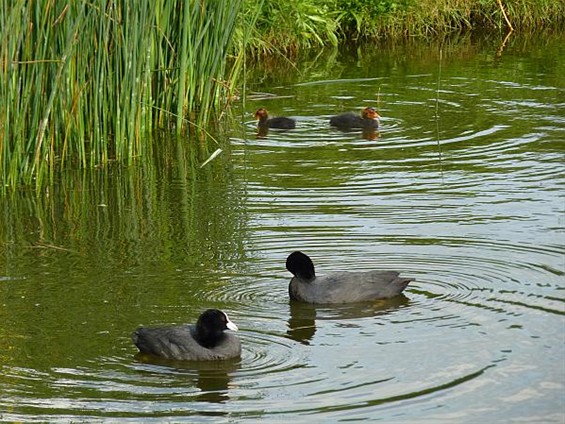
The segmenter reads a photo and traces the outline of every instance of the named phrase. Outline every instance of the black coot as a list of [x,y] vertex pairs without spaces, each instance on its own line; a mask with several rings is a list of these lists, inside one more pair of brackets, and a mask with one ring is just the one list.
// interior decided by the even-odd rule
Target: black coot
[[294,119],[286,117],[279,117],[269,118],[268,111],[264,108],[259,108],[255,113],[255,117],[258,121],[258,127],[261,129],[266,129],[270,128],[279,129],[294,129],[296,126],[296,122]]
[[380,126],[378,120],[380,117],[376,110],[372,107],[367,107],[362,110],[360,116],[350,112],[331,117],[330,120],[330,125],[342,130],[357,129],[376,129]]
[[400,277],[398,272],[394,271],[338,272],[322,276],[316,276],[312,260],[304,253],[297,251],[289,255],[286,262],[286,267],[294,276],[289,283],[289,294],[291,299],[311,303],[349,303],[391,298],[401,293],[413,279]]
[[201,314],[197,321],[196,325],[189,324],[185,325],[148,328],[140,327],[132,335],[132,340],[141,352],[163,358],[178,360],[192,360],[196,361],[207,360],[220,360],[240,357],[241,353],[241,344],[239,339],[236,335],[224,332],[224,330],[230,330],[237,331],[237,326],[230,321],[226,313],[216,309],[208,309]]

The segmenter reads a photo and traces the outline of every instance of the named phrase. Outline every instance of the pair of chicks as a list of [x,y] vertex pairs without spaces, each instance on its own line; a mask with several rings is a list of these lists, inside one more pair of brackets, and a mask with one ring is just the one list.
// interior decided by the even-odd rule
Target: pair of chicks
[[[374,107],[367,107],[362,110],[360,115],[349,112],[330,117],[330,125],[344,130],[359,129],[377,129],[379,125],[379,115]],[[296,126],[296,120],[286,117],[279,117],[269,118],[268,111],[264,108],[259,108],[255,113],[255,117],[258,121],[258,128],[263,130],[271,128],[278,129],[294,129]]]

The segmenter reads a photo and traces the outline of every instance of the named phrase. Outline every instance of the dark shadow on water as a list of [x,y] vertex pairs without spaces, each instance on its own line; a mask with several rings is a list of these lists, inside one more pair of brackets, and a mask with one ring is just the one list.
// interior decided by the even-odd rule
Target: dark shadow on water
[[335,127],[331,127],[335,130],[344,133],[352,133],[361,132],[361,135],[363,139],[370,141],[378,140],[380,137],[380,133],[377,129],[373,128],[365,128],[361,130],[359,129],[351,129]]
[[[240,368],[241,362],[241,358],[219,361],[186,361],[170,360],[140,353],[135,354],[135,360],[141,363],[159,366],[195,377],[196,381],[196,387],[202,392],[195,397],[194,400],[203,402],[216,403],[221,403],[229,400],[229,384],[231,380],[231,375]],[[218,415],[223,415],[223,413],[218,412]]]
[[291,129],[271,129],[267,127],[263,126],[258,126],[257,129],[256,139],[262,139],[267,138],[268,135],[271,130],[275,133],[283,133],[288,132],[293,130]]
[[309,345],[316,331],[316,319],[321,320],[340,320],[355,319],[387,314],[402,307],[407,306],[410,301],[403,293],[391,299],[385,299],[372,302],[366,302],[346,304],[328,305],[315,305],[291,300],[289,303],[290,310],[290,314],[286,336],[291,339],[306,345]]
[[[377,129],[373,128],[357,129],[337,128],[333,127],[333,129],[343,133],[350,133],[352,134],[360,132],[363,139],[370,141],[374,141],[380,139],[380,133]],[[257,139],[263,139],[268,137],[270,129],[267,127],[262,126],[258,126],[256,136]],[[287,129],[275,129],[274,132],[277,133],[282,133],[287,132],[293,130]]]
[[256,137],[259,139],[262,139],[267,137],[269,131],[268,128],[262,127],[258,127],[257,129],[257,133]]
[[380,134],[379,131],[372,129],[364,129],[362,132],[362,137],[367,140],[369,141],[373,141],[378,139],[380,138]]
[[287,337],[298,342],[308,345],[313,337],[316,331],[315,321],[316,317],[316,309],[314,305],[310,304],[291,300],[289,305],[290,307],[290,316],[288,320],[288,324]]

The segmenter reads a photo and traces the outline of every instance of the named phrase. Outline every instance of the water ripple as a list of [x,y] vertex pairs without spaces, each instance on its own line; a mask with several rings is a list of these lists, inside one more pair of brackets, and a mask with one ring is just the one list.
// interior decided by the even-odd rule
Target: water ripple
[[[5,421],[96,422],[328,422],[349,421],[452,422],[563,421],[563,357],[563,327],[565,311],[563,224],[563,89],[552,86],[557,74],[546,73],[540,62],[513,55],[511,62],[488,51],[468,63],[469,50],[457,56],[466,66],[446,63],[440,76],[433,56],[409,63],[399,56],[390,61],[379,51],[378,57],[363,51],[334,69],[321,72],[310,62],[299,78],[277,82],[278,95],[259,94],[244,105],[242,128],[234,132],[224,184],[234,193],[243,212],[237,214],[236,231],[224,237],[218,229],[232,217],[200,221],[192,212],[203,200],[190,197],[208,179],[217,179],[213,166],[189,181],[176,176],[175,189],[191,207],[175,209],[178,202],[165,202],[168,192],[151,194],[148,205],[164,203],[166,212],[146,217],[171,228],[172,240],[143,239],[143,244],[163,246],[163,259],[127,271],[136,275],[125,283],[123,273],[105,277],[113,283],[109,291],[96,280],[83,293],[99,288],[107,300],[97,318],[83,316],[98,296],[92,295],[75,306],[60,300],[56,307],[69,309],[70,320],[45,328],[36,324],[53,312],[27,303],[26,296],[46,292],[42,281],[0,277],[6,286],[4,304],[11,325],[14,298],[22,305],[19,314],[27,326],[5,325],[0,408]],[[140,357],[128,336],[138,319],[154,322],[176,322],[200,309],[219,306],[239,325],[243,349],[241,359],[212,363],[175,362]],[[336,270],[394,269],[415,279],[400,297],[351,305],[309,305],[289,301],[286,256],[298,248],[313,257],[319,275]],[[342,132],[328,126],[330,115],[356,109],[374,103],[383,117],[378,133]],[[260,137],[250,117],[259,102],[298,120],[296,131],[274,131]],[[219,255],[212,271],[184,259],[175,264],[175,241],[188,241],[205,255],[216,255],[222,242],[233,255]],[[78,290],[64,274],[65,291]],[[129,227],[119,225],[115,232],[130,235]],[[16,366],[20,356],[34,366]],[[215,195],[217,186],[207,186],[206,195]],[[49,227],[42,222],[42,235],[49,236]],[[275,87],[256,87],[260,92],[273,91]],[[58,338],[66,332],[68,347]],[[53,216],[64,218],[67,208]]]

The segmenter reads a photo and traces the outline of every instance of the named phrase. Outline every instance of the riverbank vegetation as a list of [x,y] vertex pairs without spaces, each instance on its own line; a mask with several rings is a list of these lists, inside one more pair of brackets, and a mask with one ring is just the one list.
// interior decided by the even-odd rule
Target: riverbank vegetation
[[151,131],[161,127],[203,141],[211,124],[219,122],[242,83],[241,74],[248,58],[274,54],[288,56],[303,49],[356,41],[400,37],[431,37],[469,29],[532,29],[549,25],[559,25],[565,14],[565,1],[543,0],[193,0],[140,0],[134,3],[112,1],[71,2],[0,0],[0,65],[0,191],[22,185],[38,187],[58,170],[68,167],[93,167],[115,162],[128,165],[150,152],[147,140]]
[[291,53],[304,48],[362,40],[378,40],[394,38],[431,38],[468,30],[502,31],[515,30],[530,31],[549,26],[558,27],[565,23],[565,0],[377,0],[265,0],[259,3],[255,0],[245,0],[245,13],[260,5],[260,11],[249,46],[257,54],[281,52]]

